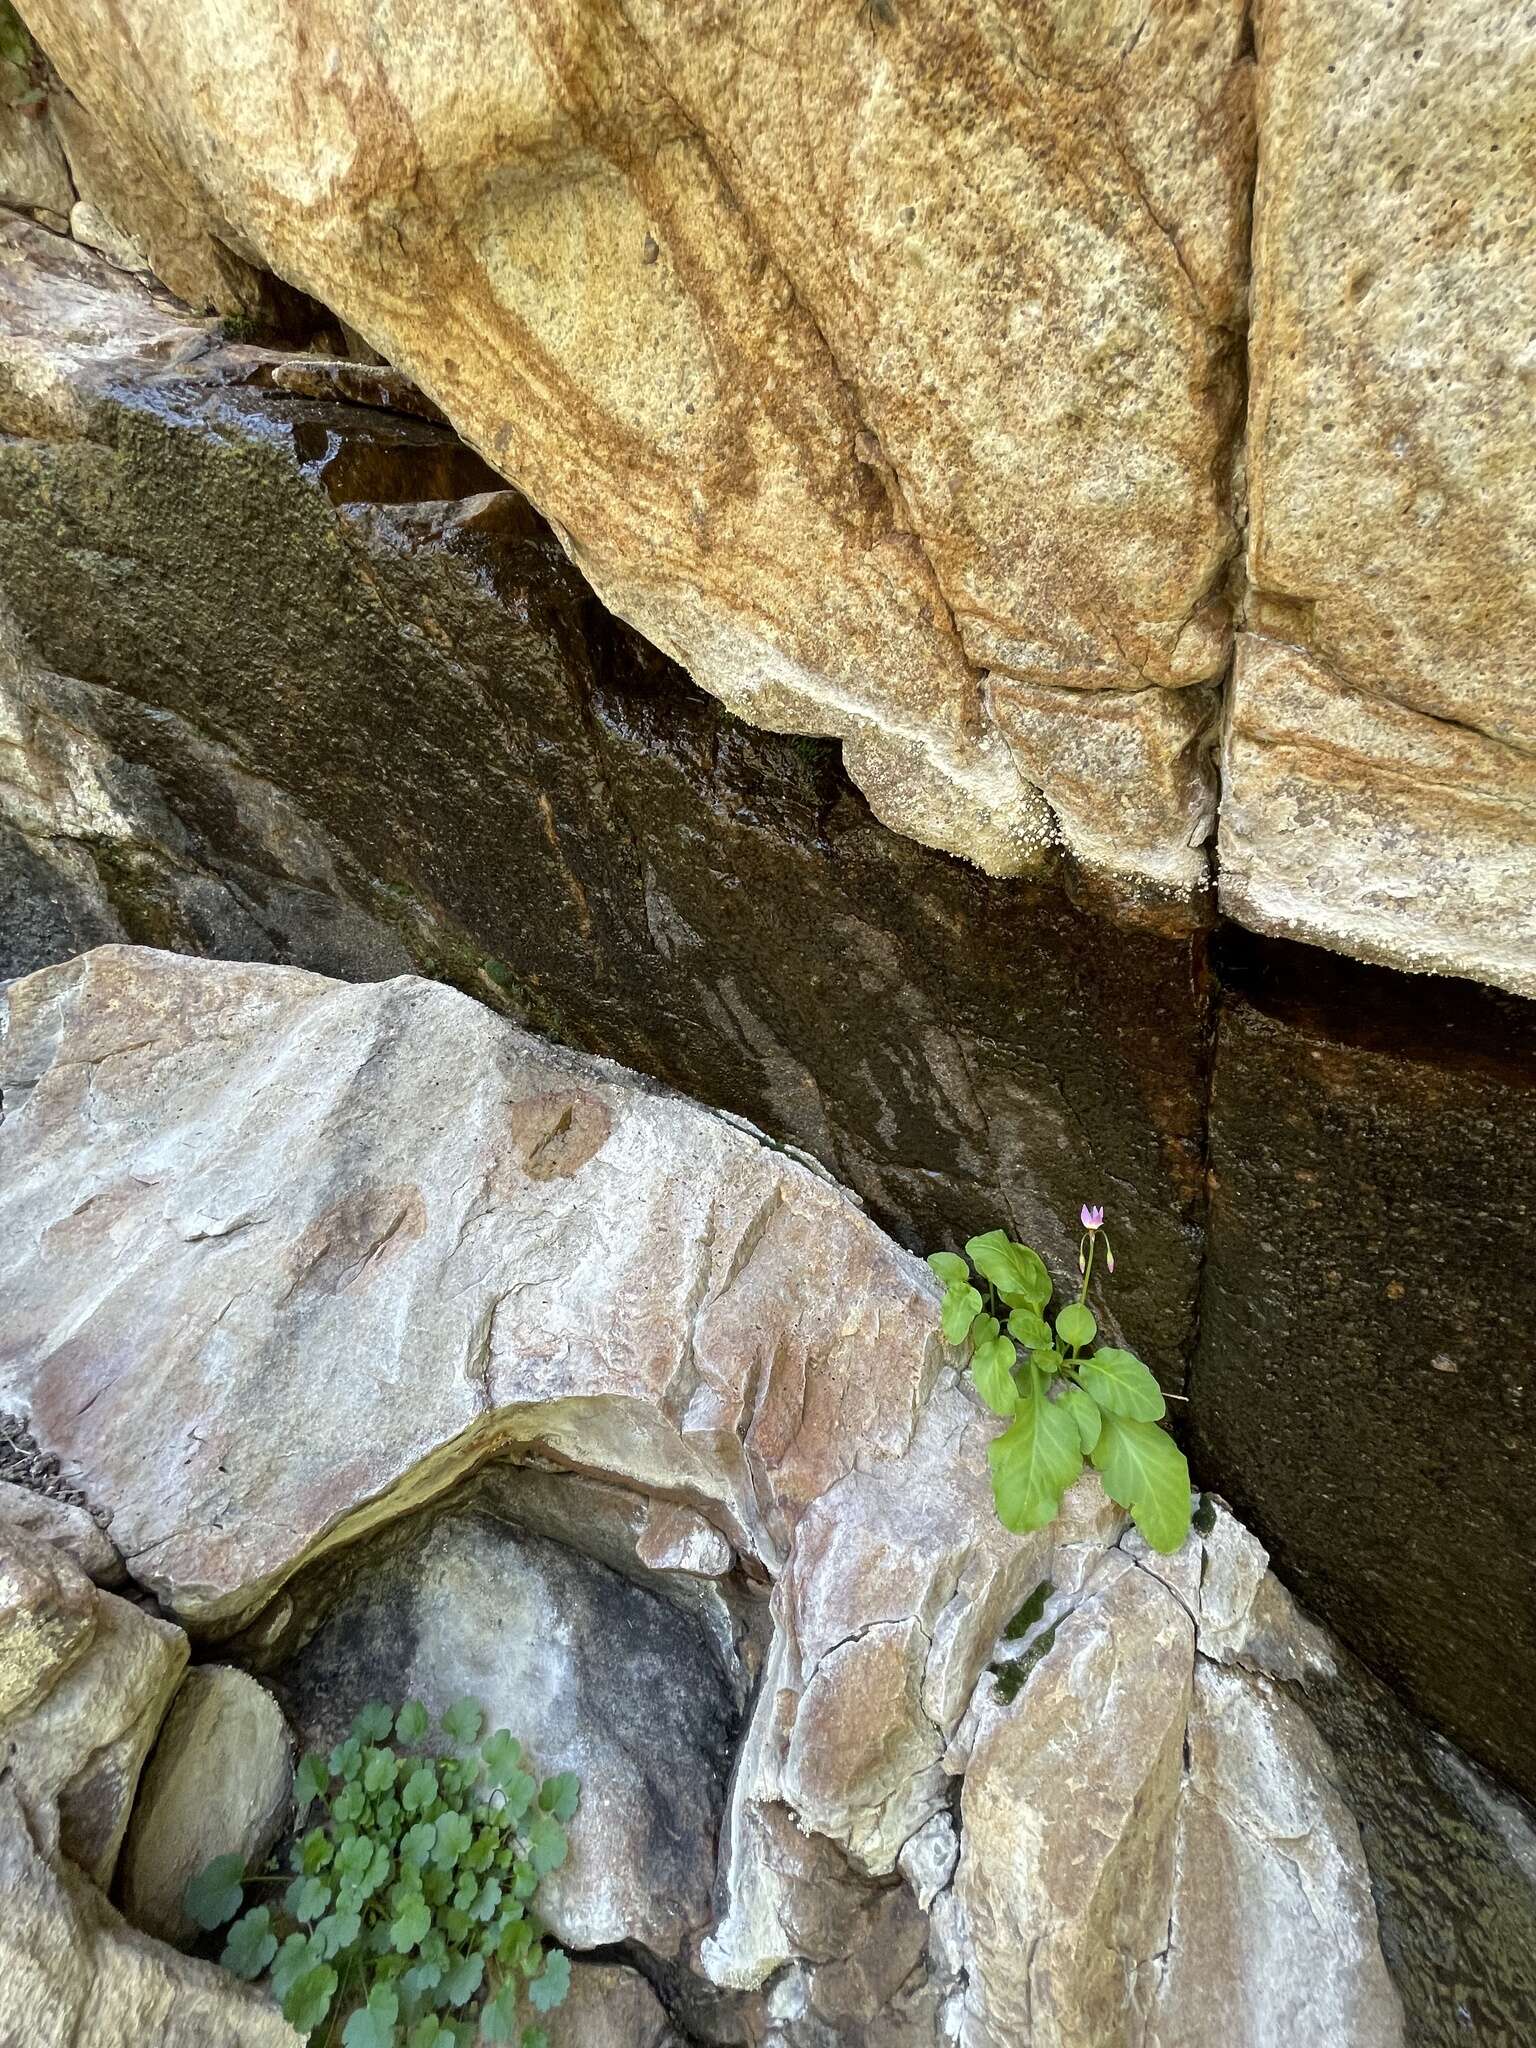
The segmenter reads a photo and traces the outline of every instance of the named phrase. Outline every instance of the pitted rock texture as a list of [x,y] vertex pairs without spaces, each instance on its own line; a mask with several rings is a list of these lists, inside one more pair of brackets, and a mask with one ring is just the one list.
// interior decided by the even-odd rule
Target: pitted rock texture
[[[851,771],[883,820],[1000,874],[1032,869],[1058,839],[1123,892],[1181,895],[1203,878],[1214,791],[1199,740],[1229,647],[1226,571],[1238,545],[1227,472],[1237,414],[1252,154],[1251,67],[1241,0],[1211,0],[1153,15],[1119,0],[1017,13],[926,5],[859,11],[784,0],[740,17],[713,5],[460,11],[429,26],[413,2],[334,9],[317,37],[299,8],[28,3],[28,16],[115,168],[120,219],[168,283],[198,303],[219,299],[230,250],[304,287],[418,381],[470,440],[549,515],[599,594],[736,711],[766,727],[842,737]],[[859,136],[851,158],[824,149],[829,132]]]
[[[0,1394],[113,1512],[131,1570],[200,1631],[233,1627],[321,1738],[403,1658],[424,1689],[492,1689],[514,1727],[542,1692],[585,1723],[587,1796],[607,1800],[600,1887],[568,1902],[573,1939],[609,1942],[617,1924],[591,1909],[602,1888],[663,1951],[658,1980],[680,2021],[710,1999],[781,2048],[925,2048],[940,2042],[1103,2048],[1157,2018],[1169,2043],[1225,2048],[1232,2036],[1336,2048],[1340,2023],[1371,2048],[1402,2039],[1360,1842],[1293,1685],[1333,1683],[1333,1653],[1267,1576],[1261,1546],[1213,1506],[1177,1558],[1151,1558],[1088,1478],[1051,1531],[1016,1539],[995,1522],[984,1466],[993,1420],[956,1377],[936,1327],[936,1288],[837,1188],[735,1126],[619,1071],[542,1045],[453,991],[411,980],[358,989],[300,972],[110,948],[7,990],[0,1221],[8,1300]],[[647,1834],[675,1769],[703,1781],[747,1706],[708,1886],[715,1815],[702,1816],[665,1890],[672,1928],[647,1917]],[[617,1502],[688,1506],[741,1561],[723,1582],[650,1565],[639,1549],[652,1519]],[[681,1726],[716,1699],[715,1734],[646,1749],[672,1683]],[[1231,1888],[1209,1892],[1205,1844],[1241,1840]],[[1086,1830],[1103,1873],[1054,1871],[1074,1826]],[[1053,2017],[1018,1974],[1048,1946]],[[1229,1996],[1212,2012],[1206,1962],[1182,1969],[1182,1949],[1218,1961]],[[958,1866],[943,1841],[960,1775]],[[1014,1699],[988,1669],[1023,1662]],[[593,1703],[628,1684],[641,1711]]]
[[369,406],[295,394],[320,361],[230,345],[55,238],[21,227],[0,242],[0,445],[0,593],[27,645],[0,626],[0,973],[20,973],[115,938],[231,958],[267,958],[370,981],[412,968],[453,981],[543,1033],[624,1062],[806,1149],[864,1196],[884,1227],[924,1251],[1002,1222],[1062,1265],[1085,1184],[1114,1189],[1126,1336],[1176,1388],[1193,1329],[1201,1201],[1201,1086],[1210,1013],[1199,944],[1188,930],[1118,927],[1052,887],[989,880],[878,825],[826,746],[752,733],[601,611],[540,518],[441,428]]
[[1527,350],[1536,310],[1536,250],[1528,198],[1536,166],[1536,27],[1499,0],[1469,0],[1449,10],[1425,0],[1383,9],[1365,0],[1268,0],[1258,9],[1260,161],[1255,216],[1248,468],[1249,638],[1239,658],[1227,716],[1220,853],[1222,903],[1246,924],[1394,964],[1476,977],[1529,995],[1536,992],[1536,693],[1529,650],[1536,619],[1536,502]]

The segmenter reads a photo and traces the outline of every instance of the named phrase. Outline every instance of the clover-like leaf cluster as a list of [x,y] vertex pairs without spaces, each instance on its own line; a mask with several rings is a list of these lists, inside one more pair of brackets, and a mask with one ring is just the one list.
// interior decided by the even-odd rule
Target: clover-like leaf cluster
[[1190,1528],[1191,1494],[1187,1462],[1170,1435],[1158,1426],[1166,1414],[1165,1396],[1149,1369],[1130,1351],[1096,1343],[1098,1323],[1086,1300],[1098,1225],[1091,1222],[1084,1240],[1082,1293],[1047,1320],[1054,1282],[1038,1254],[995,1230],[968,1240],[965,1255],[934,1253],[927,1262],[946,1285],[940,1321],[950,1344],[971,1346],[970,1375],[983,1401],[1011,1424],[991,1442],[988,1453],[997,1512],[1006,1527],[1021,1532],[1043,1528],[1056,1518],[1063,1494],[1091,1461],[1111,1498],[1128,1510],[1152,1549],[1177,1551]]
[[[330,1755],[303,1756],[295,1778],[296,1830],[285,1861],[249,1877],[239,1856],[219,1856],[191,1881],[184,1896],[189,1916],[207,1932],[228,1926],[221,1961],[243,1979],[264,1980],[291,2025],[312,2037],[325,2026],[348,2048],[463,2048],[478,2041],[547,2048],[547,2032],[522,2009],[546,2014],[564,1999],[570,1982],[569,1957],[547,1943],[531,1908],[540,1880],[566,1860],[566,1826],[579,1804],[579,1782],[572,1772],[538,1780],[511,1732],[500,1728],[482,1739],[484,1716],[477,1702],[465,1698],[442,1715],[442,1730],[454,1753],[424,1753],[430,1720],[421,1703],[366,1705]],[[247,1888],[274,1888],[264,1902],[246,1906]]]

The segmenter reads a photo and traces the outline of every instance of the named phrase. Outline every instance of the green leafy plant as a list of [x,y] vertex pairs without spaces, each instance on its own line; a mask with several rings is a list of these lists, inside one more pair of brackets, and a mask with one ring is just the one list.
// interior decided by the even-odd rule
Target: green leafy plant
[[[510,1731],[498,1729],[482,1740],[484,1717],[478,1702],[464,1698],[442,1716],[442,1732],[457,1753],[421,1753],[431,1725],[421,1703],[366,1705],[329,1756],[305,1755],[295,1776],[295,1831],[286,1862],[249,1877],[238,1854],[217,1857],[186,1886],[185,1909],[206,1932],[228,1926],[221,1962],[243,1979],[264,1981],[297,2031],[351,2048],[461,2048],[480,2042],[548,2048],[544,2027],[520,2017],[523,2001],[540,2015],[562,2003],[570,1983],[570,1959],[546,1943],[531,1908],[540,1880],[566,1860],[566,1825],[578,1807],[580,1783],[571,1772],[538,1781]],[[270,1903],[245,1905],[248,1887],[281,1887]]]
[[[1043,1528],[1056,1518],[1064,1493],[1090,1460],[1112,1500],[1128,1510],[1148,1543],[1159,1552],[1177,1551],[1188,1533],[1192,1507],[1186,1459],[1160,1424],[1166,1413],[1165,1397],[1149,1369],[1128,1350],[1096,1344],[1098,1325],[1087,1299],[1103,1227],[1103,1209],[1084,1204],[1079,1252],[1080,1291],[1047,1321],[1054,1283],[1038,1254],[995,1230],[967,1241],[965,1255],[935,1252],[927,1262],[946,1285],[940,1320],[949,1343],[970,1346],[970,1375],[983,1401],[1011,1424],[991,1442],[988,1453],[997,1512],[1007,1528],[1022,1532]],[[1115,1270],[1108,1238],[1103,1239],[1106,1271]]]

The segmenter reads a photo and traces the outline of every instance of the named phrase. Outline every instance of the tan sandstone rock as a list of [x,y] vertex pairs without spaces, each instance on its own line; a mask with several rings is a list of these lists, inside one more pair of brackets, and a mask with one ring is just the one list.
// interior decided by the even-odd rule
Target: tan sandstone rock
[[87,1650],[96,1630],[96,1589],[74,1561],[44,1541],[12,1524],[0,1528],[0,1728],[35,1708]]
[[1227,724],[1220,856],[1224,907],[1248,924],[1409,967],[1474,976],[1536,994],[1536,683],[1533,678],[1536,417],[1530,404],[1528,352],[1536,305],[1529,232],[1533,148],[1532,23],[1491,0],[1441,8],[1422,0],[1384,10],[1363,0],[1269,0],[1258,10],[1261,86],[1249,442],[1251,639],[1240,658]]
[[614,1963],[579,1964],[573,1969],[570,1991],[564,2004],[551,2014],[546,2025],[551,2048],[680,2048],[680,2037],[673,2031],[665,2011],[645,1978],[636,1971]]
[[257,1868],[281,1832],[292,1802],[292,1746],[281,1710],[268,1692],[243,1671],[211,1664],[189,1670],[181,1681],[142,1777],[122,1852],[118,1892],[127,1918],[144,1931],[180,1945],[196,1932],[182,1902],[186,1886],[214,1857],[237,1852],[251,1869]]
[[273,2006],[218,1969],[196,1962],[128,1928],[97,1891],[48,1849],[46,1831],[24,1809],[9,1778],[0,1774],[0,2048],[159,2048],[299,2048],[299,2039]]
[[22,1797],[38,1812],[58,1806],[60,1847],[81,1870],[105,1888],[111,1881],[141,1772],[188,1659],[188,1640],[179,1628],[151,1617],[115,1594],[95,1591],[96,1620],[87,1648],[30,1712],[9,1722],[0,1733],[0,1747]]
[[197,302],[220,297],[219,264],[254,255],[321,299],[422,388],[555,523],[600,594],[744,717],[775,728],[842,736],[852,772],[884,820],[1001,873],[1036,868],[1056,842],[1126,891],[1183,892],[1202,877],[1213,794],[1197,736],[1229,648],[1225,578],[1237,542],[1227,472],[1237,409],[1253,123],[1241,0],[1210,0],[1151,14],[1127,0],[972,14],[934,6],[832,8],[790,0],[736,14],[700,3],[602,12],[575,0],[536,13],[479,5],[426,19],[409,0],[333,8],[320,35],[299,5],[28,0],[28,17],[92,124],[118,193],[115,227],[144,245],[161,277]]

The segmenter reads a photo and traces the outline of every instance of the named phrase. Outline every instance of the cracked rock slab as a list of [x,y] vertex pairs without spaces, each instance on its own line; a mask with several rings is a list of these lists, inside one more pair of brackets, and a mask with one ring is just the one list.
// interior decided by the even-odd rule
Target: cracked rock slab
[[[93,126],[96,157],[116,166],[122,220],[167,282],[197,304],[227,296],[228,250],[262,261],[319,298],[417,384],[547,514],[602,597],[743,717],[772,729],[833,736],[882,820],[997,873],[1039,872],[1059,845],[1126,895],[1186,890],[1204,874],[1188,825],[1210,796],[1179,712],[1170,733],[1156,709],[1107,720],[1084,700],[1174,694],[1219,675],[1230,644],[1224,576],[1237,544],[1227,474],[1242,390],[1237,342],[1246,273],[1252,67],[1241,0],[1150,12],[1125,0],[1031,10],[838,9],[792,0],[743,14],[700,5],[481,11],[419,37],[399,7],[381,25],[355,0],[311,36],[303,6],[31,0],[30,20]],[[828,159],[831,132],[857,134],[857,150]]]
[[1220,855],[1224,908],[1248,924],[1399,966],[1475,977],[1527,994],[1536,993],[1536,696],[1529,651],[1536,618],[1536,499],[1527,358],[1536,305],[1530,214],[1533,22],[1495,0],[1379,7],[1370,0],[1269,0],[1257,10],[1260,83],[1249,429],[1248,621],[1257,635],[1240,656],[1226,742]]

